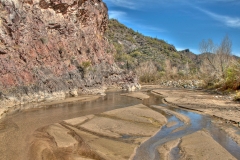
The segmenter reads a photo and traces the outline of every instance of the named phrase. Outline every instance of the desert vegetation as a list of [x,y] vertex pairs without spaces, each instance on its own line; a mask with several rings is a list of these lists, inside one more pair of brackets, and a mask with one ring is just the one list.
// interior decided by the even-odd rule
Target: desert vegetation
[[220,45],[214,44],[214,42],[210,39],[207,41],[203,40],[200,44],[200,51],[204,54],[205,54],[204,58],[200,66],[200,74],[202,75],[203,79],[208,87],[219,88],[223,90],[228,90],[226,89],[234,90],[238,90],[240,86],[239,80],[240,72],[239,62],[238,58],[233,56],[231,52],[232,46],[231,40],[230,40],[228,36],[225,36],[222,41]]
[[220,44],[216,44],[210,39],[201,41],[199,45],[200,55],[193,54],[188,48],[182,51],[177,51],[174,46],[162,40],[145,36],[125,26],[114,19],[110,19],[109,22],[109,27],[106,33],[106,36],[115,48],[115,59],[117,63],[122,69],[134,71],[137,73],[140,83],[153,83],[158,84],[164,81],[194,80],[198,80],[202,82],[202,86],[211,89],[216,88],[229,91],[232,90],[238,90],[240,87],[240,62],[238,57],[232,55],[232,43],[230,38],[226,35]]
[[195,55],[188,50],[178,52],[174,46],[162,40],[145,36],[128,28],[114,19],[110,19],[109,22],[109,27],[106,33],[106,36],[109,40],[115,47],[115,59],[118,64],[122,69],[129,70],[133,70],[137,72],[141,82],[144,83],[155,83],[161,79],[177,79],[180,77],[189,76],[195,72],[195,63],[187,56],[186,51],[188,54]]

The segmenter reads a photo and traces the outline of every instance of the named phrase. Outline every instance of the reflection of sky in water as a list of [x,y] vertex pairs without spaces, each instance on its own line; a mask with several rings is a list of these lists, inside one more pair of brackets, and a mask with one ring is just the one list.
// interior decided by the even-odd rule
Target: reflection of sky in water
[[[158,159],[159,157],[158,152],[157,154],[156,148],[161,145],[167,142],[198,131],[198,130],[207,129],[215,140],[233,155],[239,159],[240,159],[240,146],[239,146],[230,138],[222,131],[216,127],[211,123],[211,117],[209,116],[198,114],[197,113],[172,107],[170,107],[164,104],[159,103],[154,103],[154,98],[151,98],[151,101],[148,101],[148,105],[159,104],[159,106],[165,107],[169,109],[177,112],[186,116],[190,118],[191,122],[191,124],[182,130],[175,132],[172,133],[175,129],[185,125],[184,124],[184,123],[174,116],[170,115],[167,115],[168,122],[176,121],[178,125],[174,125],[173,127],[168,128],[164,125],[161,130],[155,135],[148,140],[140,146],[136,153],[141,152],[143,153],[140,155],[146,154],[150,154],[147,156],[143,156],[148,158],[146,159]],[[134,160],[140,157],[139,155],[139,157],[135,157]]]
[[157,138],[157,139],[165,137],[167,135],[168,135],[174,130],[184,125],[184,123],[180,121],[179,120],[179,119],[174,116],[170,116],[170,119],[169,117],[168,122],[172,122],[173,121],[177,122],[177,124],[171,127],[166,127],[166,125],[162,127],[162,130],[157,133],[154,137],[154,139]]

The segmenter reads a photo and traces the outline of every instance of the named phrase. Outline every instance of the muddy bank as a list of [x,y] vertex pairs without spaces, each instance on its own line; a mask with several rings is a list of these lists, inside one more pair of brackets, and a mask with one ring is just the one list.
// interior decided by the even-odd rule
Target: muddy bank
[[[239,131],[230,127],[232,123],[235,127],[239,127],[240,117],[240,104],[230,100],[226,99],[222,99],[219,95],[211,94],[206,92],[189,90],[183,89],[178,89],[160,88],[162,89],[157,89],[152,91],[153,93],[158,94],[164,97],[165,97],[165,101],[167,104],[171,104],[176,106],[182,108],[194,111],[196,111],[213,116],[214,117],[216,117],[220,120],[215,120],[214,123],[215,123],[220,127],[239,144],[240,144],[240,135],[236,133]],[[229,124],[229,127],[225,125],[224,127],[222,124]]]
[[131,97],[140,99],[141,100],[147,99],[150,97],[146,94],[141,92],[131,92],[133,93],[122,94],[122,95]]
[[[130,91],[139,90],[142,86],[137,83],[127,83],[121,86],[115,86],[117,85],[110,86],[109,85],[110,89],[105,86],[101,87],[89,88],[84,88],[80,89],[74,88],[74,89],[58,91],[54,92],[47,92],[42,91],[33,93],[25,94],[19,96],[2,95],[0,91],[0,119],[1,119],[7,115],[15,112],[18,111],[29,109],[34,109],[56,104],[64,103],[82,100],[93,100],[89,97],[94,97],[93,99],[102,96],[106,95],[107,90],[108,91],[119,91],[123,90]],[[143,97],[146,98],[148,97]]]
[[221,146],[207,133],[202,131],[199,131],[194,133],[183,137],[179,145],[180,149],[180,154],[182,155],[181,159],[191,159],[195,160],[202,159],[210,159],[227,160],[225,159],[232,160],[236,160],[236,158],[234,157],[227,151]]
[[62,103],[66,103],[75,101],[92,100],[97,98],[100,96],[105,94],[105,92],[106,88],[97,88],[95,89],[90,89],[84,90],[80,93],[76,88],[76,90],[64,91],[60,91],[51,93],[45,92],[40,92],[32,94],[24,95],[20,97],[8,96],[3,97],[5,98],[0,99],[0,119],[1,119],[7,115],[21,110],[34,109],[43,107]]
[[205,113],[212,115],[216,117],[222,118],[236,123],[240,122],[240,116],[239,118],[240,112],[240,104],[232,101],[230,100],[224,100],[219,98],[219,95],[210,94],[206,92],[197,91],[181,89],[169,89],[164,88],[160,89],[154,90],[151,92],[156,93],[162,95],[168,103],[174,104],[180,107]]
[[117,159],[129,159],[133,152],[134,148],[153,135],[166,123],[166,118],[161,114],[141,104],[133,106],[106,112],[100,114],[87,116],[66,120],[60,123],[54,124],[38,129],[33,135],[29,154],[29,158],[37,160],[43,157],[46,159],[58,159],[61,157],[64,159],[88,158],[93,159],[104,159],[108,160]]
[[[236,160],[236,158],[234,157],[220,145],[212,138],[210,134],[204,131],[198,131],[196,132],[175,140],[170,141],[164,144],[160,147],[159,146],[158,151],[160,154],[160,159],[164,160],[177,159],[184,160],[189,159],[193,160],[206,159],[210,159],[227,160],[225,159],[232,160]],[[173,153],[176,151],[176,149],[179,155]]]

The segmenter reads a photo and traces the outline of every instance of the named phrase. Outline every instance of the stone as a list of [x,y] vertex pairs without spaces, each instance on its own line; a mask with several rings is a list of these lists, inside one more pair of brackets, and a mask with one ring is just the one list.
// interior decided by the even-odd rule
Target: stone
[[69,92],[72,97],[77,97],[78,95],[78,90],[76,89],[74,89]]
[[[127,84],[131,84],[127,89],[132,91],[140,87],[136,85],[136,76],[132,73],[128,73],[119,68],[114,61],[113,55],[115,51],[114,47],[104,36],[108,24],[108,10],[105,3],[101,0],[64,0],[60,1],[52,0],[26,0],[22,1],[16,0],[2,0],[0,3],[0,64],[0,90],[5,96],[1,97],[6,105],[6,107],[33,102],[51,101],[65,98],[67,96],[77,96],[82,91],[92,90],[99,87],[112,85],[121,86]],[[95,91],[93,93],[104,95],[104,91]],[[13,99],[7,97],[14,97]]]

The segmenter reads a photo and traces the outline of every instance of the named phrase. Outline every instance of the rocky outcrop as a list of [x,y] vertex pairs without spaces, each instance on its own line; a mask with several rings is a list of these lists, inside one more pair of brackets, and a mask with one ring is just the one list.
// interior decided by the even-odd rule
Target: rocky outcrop
[[160,85],[169,87],[180,88],[184,88],[193,89],[202,88],[202,87],[204,84],[205,83],[201,80],[177,80],[173,81],[175,80],[166,81],[162,80],[164,81],[160,82]]
[[0,75],[0,90],[2,99],[9,100],[3,97],[15,97],[22,102],[19,97],[27,96],[30,97],[34,95],[50,95],[54,93],[58,93],[62,96],[62,91],[66,97],[68,95],[76,96],[87,88],[92,88],[102,86],[126,84],[135,84],[137,81],[132,73],[126,73],[115,64],[112,54],[115,49],[108,42],[108,40],[104,37],[104,33],[107,27],[108,18],[107,7],[101,0],[0,0]]

